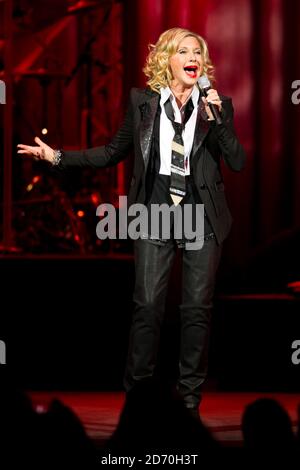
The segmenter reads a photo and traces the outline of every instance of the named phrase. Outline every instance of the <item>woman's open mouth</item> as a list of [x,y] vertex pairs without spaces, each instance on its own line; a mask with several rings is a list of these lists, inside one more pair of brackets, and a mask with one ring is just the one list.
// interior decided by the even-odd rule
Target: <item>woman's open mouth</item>
[[184,70],[189,77],[191,78],[195,78],[197,77],[197,73],[198,67],[195,65],[190,65],[192,66],[188,66],[184,67]]

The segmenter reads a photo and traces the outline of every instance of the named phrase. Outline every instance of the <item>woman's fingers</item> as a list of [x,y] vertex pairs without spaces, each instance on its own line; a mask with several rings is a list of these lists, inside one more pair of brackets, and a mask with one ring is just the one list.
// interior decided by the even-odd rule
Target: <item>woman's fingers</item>
[[29,149],[29,146],[22,144],[18,144],[17,147],[19,147],[21,149]]
[[215,105],[219,107],[219,111],[220,110],[222,105],[222,101],[221,101],[217,91],[213,89],[209,89],[211,90],[208,90],[207,99],[207,104],[210,103]]
[[214,98],[219,98],[218,93],[215,89],[209,89],[207,93],[207,97],[209,98],[216,99]]
[[34,140],[39,146],[40,155],[39,155],[42,160],[46,160],[52,163],[53,161],[54,152],[52,148],[44,142],[38,137],[36,136]]
[[44,147],[48,145],[44,143],[40,138],[36,136],[34,139],[34,140],[39,146]]
[[36,160],[42,159],[43,153],[43,149],[40,148],[42,147],[23,145],[25,144],[19,144],[17,145],[18,149],[17,153],[32,157]]
[[210,103],[213,104],[219,108],[219,111],[221,111],[222,107],[222,103],[218,95],[212,94],[214,95],[208,96],[206,97],[208,98],[202,97],[203,102],[205,105],[206,112],[210,120],[212,120],[214,119],[213,115],[209,106]]
[[39,160],[45,160],[51,163],[53,162],[54,156],[54,150],[40,139],[37,137],[35,137],[35,141],[38,146],[32,146],[21,144],[17,145],[18,149],[17,153],[20,154],[24,154],[29,156],[33,156],[34,159]]
[[205,97],[202,97],[202,100],[205,106],[205,109],[209,119],[212,120],[214,119],[211,111],[208,105],[208,103]]
[[18,144],[17,148],[18,147],[19,148],[18,153],[25,153],[35,155],[39,154],[39,147],[35,147],[22,144]]

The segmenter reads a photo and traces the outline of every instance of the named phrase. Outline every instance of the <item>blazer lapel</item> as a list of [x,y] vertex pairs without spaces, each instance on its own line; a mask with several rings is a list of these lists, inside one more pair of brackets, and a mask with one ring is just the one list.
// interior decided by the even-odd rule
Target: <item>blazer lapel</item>
[[208,132],[210,127],[209,123],[207,119],[207,115],[203,101],[200,99],[198,109],[194,138],[191,159],[195,156],[203,142]]
[[160,96],[157,92],[151,98],[139,105],[141,115],[140,134],[140,144],[144,161],[145,167],[146,168],[149,160],[151,145],[153,130],[154,122],[159,100]]
[[[147,96],[148,99],[139,105],[139,108],[141,116],[140,133],[139,137],[140,139],[140,145],[144,162],[146,168],[148,164],[150,153],[153,130],[154,122],[160,97],[159,93],[152,93],[151,91],[150,100]],[[210,128],[209,121],[208,123],[204,104],[200,97],[199,103],[193,145],[191,159],[195,156],[203,142]]]

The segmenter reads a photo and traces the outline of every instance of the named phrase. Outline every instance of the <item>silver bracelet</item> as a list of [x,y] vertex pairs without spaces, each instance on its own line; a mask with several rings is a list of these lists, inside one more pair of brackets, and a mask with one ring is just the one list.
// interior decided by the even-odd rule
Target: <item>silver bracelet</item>
[[62,158],[62,154],[61,150],[54,150],[54,157],[52,161],[52,165],[55,166],[59,165],[59,162],[60,164]]

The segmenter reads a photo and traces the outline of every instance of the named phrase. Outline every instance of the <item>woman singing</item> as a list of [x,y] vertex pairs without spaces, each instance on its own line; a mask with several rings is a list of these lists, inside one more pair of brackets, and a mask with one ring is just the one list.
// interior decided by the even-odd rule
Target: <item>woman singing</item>
[[[204,227],[201,248],[188,247],[184,235],[179,239],[174,236],[174,225],[171,224],[170,237],[162,236],[160,229],[155,237],[149,231],[134,242],[136,279],[133,297],[135,306],[133,314],[124,384],[127,392],[139,381],[153,377],[157,360],[161,324],[163,319],[169,277],[176,250],[181,249],[182,268],[181,329],[178,388],[186,406],[193,415],[197,416],[201,395],[201,388],[207,374],[207,359],[212,302],[216,273],[219,263],[223,242],[230,230],[232,220],[226,201],[221,170],[221,158],[232,171],[239,171],[244,167],[245,153],[235,134],[233,123],[233,108],[231,99],[221,95],[212,87],[205,94],[198,83],[199,78],[204,76],[214,83],[213,68],[205,40],[196,33],[180,28],[174,28],[163,32],[155,45],[151,45],[144,69],[147,79],[147,89],[131,89],[129,105],[122,126],[108,145],[79,151],[55,150],[36,137],[36,146],[19,145],[18,153],[32,156],[37,159],[46,160],[62,169],[72,166],[108,167],[125,159],[133,146],[135,158],[128,201],[128,205],[140,203],[150,210],[153,204],[184,207],[189,204],[194,210],[198,204],[204,204]],[[211,111],[212,104],[219,114],[218,122]],[[194,215],[190,222],[194,224]]]

